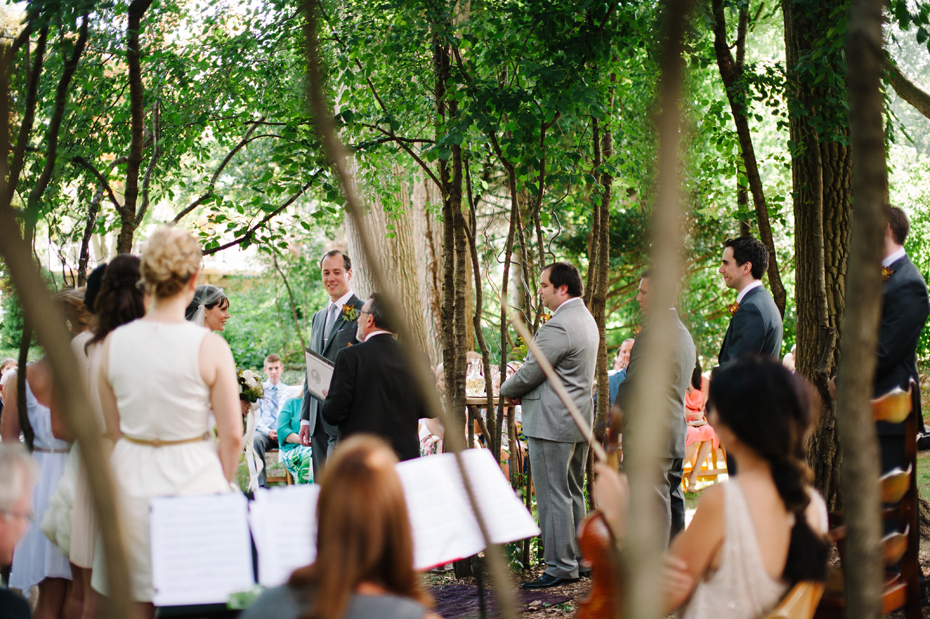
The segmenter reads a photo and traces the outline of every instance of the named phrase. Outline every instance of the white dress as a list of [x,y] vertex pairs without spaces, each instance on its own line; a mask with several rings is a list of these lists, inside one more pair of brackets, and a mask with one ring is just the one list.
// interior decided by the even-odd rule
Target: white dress
[[51,543],[38,527],[48,507],[50,497],[57,487],[67,462],[70,443],[54,438],[52,430],[50,409],[38,402],[26,381],[26,404],[29,421],[34,433],[34,457],[39,466],[40,474],[32,492],[32,506],[36,517],[26,534],[15,548],[9,586],[26,592],[46,578],[59,578],[72,579],[68,560],[55,545]]
[[[719,568],[709,579],[699,582],[681,616],[685,619],[756,619],[775,607],[787,591],[788,585],[781,579],[772,579],[763,566],[755,529],[743,491],[738,481],[734,479],[723,483],[725,528],[723,537],[721,562]],[[811,500],[817,504],[822,519],[817,528],[825,532],[827,520],[825,503],[817,492],[811,492]]]
[[[208,436],[209,388],[202,380],[199,368],[200,347],[207,330],[188,322],[168,324],[139,320],[115,329],[110,336],[107,380],[115,393],[123,437],[115,444],[110,460],[118,497],[130,570],[131,593],[134,600],[144,602],[152,601],[152,590],[149,514],[149,499],[158,496],[205,494],[229,492],[230,486],[224,475],[215,443],[210,439],[171,445],[140,444],[129,440],[156,441],[184,441]],[[104,556],[99,539],[93,569],[92,586],[103,593],[107,592]]]

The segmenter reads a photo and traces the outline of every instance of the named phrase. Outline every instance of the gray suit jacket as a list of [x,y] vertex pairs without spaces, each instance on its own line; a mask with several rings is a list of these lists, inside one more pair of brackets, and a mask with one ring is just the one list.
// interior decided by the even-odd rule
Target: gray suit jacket
[[762,285],[747,292],[737,311],[731,318],[718,358],[718,366],[724,366],[745,354],[758,354],[780,360],[783,332],[782,318],[770,294]]
[[[340,312],[335,323],[330,329],[328,334],[323,334],[323,325],[329,303],[323,309],[314,314],[311,324],[311,339],[309,349],[331,361],[335,362],[336,355],[347,346],[356,344],[357,319],[349,322]],[[318,421],[323,424],[333,443],[338,433],[338,428],[327,423],[322,418],[322,402],[311,395],[308,390],[305,376],[303,403],[301,407],[301,420],[309,420],[309,431],[312,436]],[[360,311],[365,302],[353,294],[348,304],[356,308],[356,312]]]
[[[598,328],[592,315],[579,299],[561,307],[550,320],[539,329],[534,338],[584,417],[591,423],[593,414],[592,397],[599,339]],[[585,438],[531,353],[529,353],[524,365],[501,386],[501,395],[522,399],[523,427],[525,436],[561,442],[583,442]]]
[[664,451],[656,455],[669,458],[684,458],[687,428],[685,409],[686,393],[696,361],[696,348],[689,332],[680,320],[674,310],[669,310],[674,314],[673,325],[674,351],[669,361],[673,372],[672,379],[661,401],[656,404],[660,410],[636,411],[629,408],[634,387],[638,381],[644,380],[643,367],[643,356],[651,335],[651,328],[647,325],[637,338],[632,350],[626,378],[619,386],[616,401],[624,411],[624,446],[636,441],[635,436],[629,436],[627,430],[630,415],[643,414],[662,414],[663,435],[668,439]]

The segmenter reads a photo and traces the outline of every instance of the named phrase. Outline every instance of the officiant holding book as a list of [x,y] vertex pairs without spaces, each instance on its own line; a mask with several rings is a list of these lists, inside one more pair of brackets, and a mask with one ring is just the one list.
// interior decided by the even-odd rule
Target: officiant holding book
[[[426,400],[431,394],[422,392],[410,368],[410,354],[394,336],[396,329],[389,318],[384,297],[374,292],[359,312],[356,337],[359,343],[340,352],[336,359],[332,378],[326,399],[322,406],[323,419],[328,423],[338,427],[339,441],[355,434],[366,433],[380,436],[390,444],[400,460],[409,460],[420,456],[418,428],[419,419],[432,416]],[[428,359],[423,355],[423,371],[428,367]]]
[[[311,324],[311,338],[309,350],[333,362],[341,350],[358,343],[356,336],[356,325],[363,302],[350,288],[352,273],[350,257],[338,250],[330,250],[321,259],[321,279],[330,299],[330,303],[314,315]],[[305,377],[299,436],[302,444],[311,446],[314,477],[319,478],[328,456],[334,447],[337,437],[337,428],[324,420],[322,416],[322,401],[309,392]]]

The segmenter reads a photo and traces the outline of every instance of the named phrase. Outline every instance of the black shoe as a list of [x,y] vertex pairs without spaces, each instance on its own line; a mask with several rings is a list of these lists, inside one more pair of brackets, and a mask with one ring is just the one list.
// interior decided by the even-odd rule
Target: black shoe
[[521,584],[521,589],[528,590],[542,589],[578,582],[580,578],[564,578],[556,577],[545,573],[537,579],[531,581],[525,582]]
[[918,451],[925,451],[930,450],[930,434],[920,433],[922,434],[918,434],[917,447],[918,445]]
[[579,577],[582,578],[590,578],[591,574],[591,570],[589,569],[583,569],[579,571]]

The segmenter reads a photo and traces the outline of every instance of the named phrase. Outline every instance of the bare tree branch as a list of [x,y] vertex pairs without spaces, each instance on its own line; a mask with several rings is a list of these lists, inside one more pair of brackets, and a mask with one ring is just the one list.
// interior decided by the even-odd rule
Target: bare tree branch
[[218,252],[240,244],[253,238],[255,232],[266,224],[273,218],[282,212],[291,205],[302,195],[306,192],[316,179],[322,173],[322,169],[314,174],[308,182],[298,191],[279,207],[270,213],[259,222],[250,228],[241,236],[223,245],[217,247],[204,250],[203,255],[211,255]]
[[923,115],[930,118],[930,94],[923,90],[905,75],[894,61],[889,58],[885,65],[885,69],[884,74],[895,91],[901,98],[912,106]]
[[[91,172],[99,182],[100,186],[107,192],[108,196],[116,211],[122,216],[124,215],[123,207],[119,203],[112,189],[105,176],[88,161],[83,156],[75,156],[70,159],[72,163],[83,166]],[[119,159],[123,162],[129,159],[127,156]],[[115,160],[109,169],[112,169],[116,164]]]
[[212,196],[215,185],[222,171],[235,155],[240,150],[251,141],[250,136],[264,120],[264,116],[257,121],[251,122],[249,128],[246,132],[243,137],[230,151],[215,171],[209,183],[205,192],[177,214],[173,220],[175,224]]
[[160,104],[157,99],[154,104],[153,117],[153,128],[152,139],[154,146],[147,170],[143,180],[142,193],[142,202],[136,215],[134,223],[137,228],[140,225],[145,215],[149,205],[149,192],[151,180],[156,163],[161,154],[158,145],[158,140],[160,132]]
[[[41,32],[35,52],[34,66],[29,77],[24,113],[13,155],[13,161],[9,171],[9,179],[5,194],[5,200],[11,201],[18,187],[18,181],[23,169],[25,153],[34,120],[38,94],[38,87],[43,65],[48,32],[48,25]],[[32,232],[28,232],[26,240],[29,244]]]

